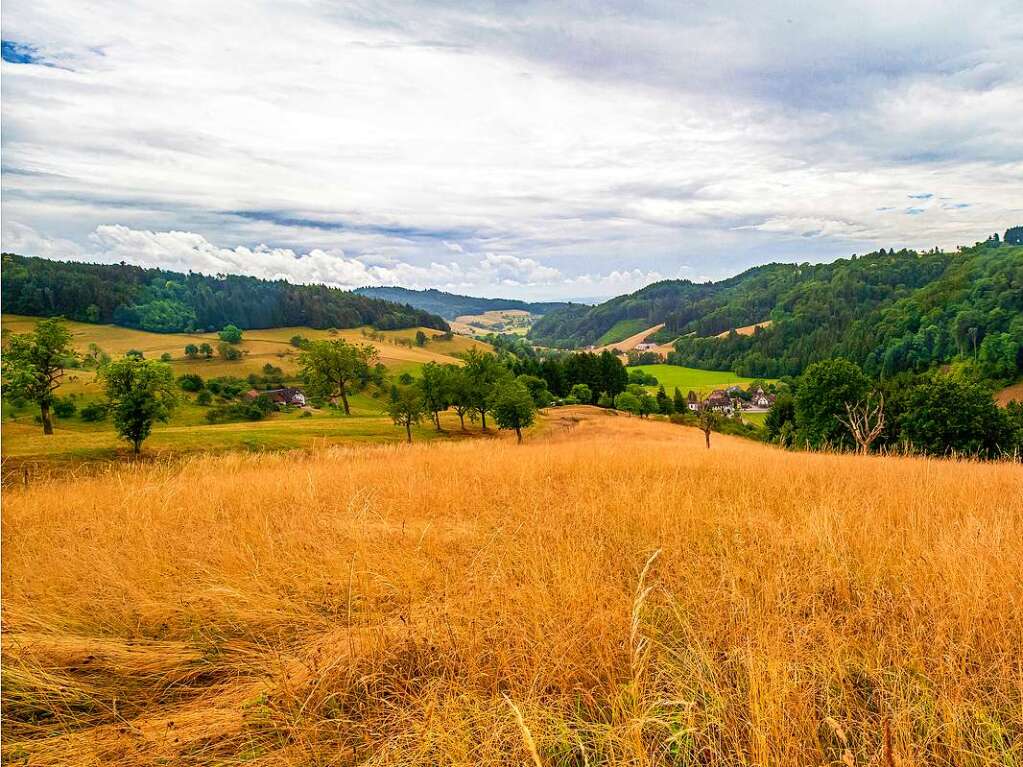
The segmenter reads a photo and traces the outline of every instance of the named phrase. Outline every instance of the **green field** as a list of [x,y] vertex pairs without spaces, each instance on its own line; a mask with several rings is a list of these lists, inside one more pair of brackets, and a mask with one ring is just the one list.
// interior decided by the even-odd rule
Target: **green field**
[[597,340],[595,346],[602,346],[617,343],[626,339],[642,331],[651,326],[648,320],[640,319],[625,319],[617,322]]
[[[739,376],[727,371],[712,371],[665,364],[655,364],[630,367],[629,370],[640,370],[652,375],[658,379],[659,384],[664,385],[669,394],[674,387],[678,387],[684,395],[690,390],[696,391],[698,395],[704,395],[715,389],[734,385],[747,386],[756,379]],[[770,379],[759,379],[769,383]]]
[[[489,348],[486,344],[460,336],[429,342],[425,348],[409,346],[400,341],[414,338],[417,328],[385,332],[368,337],[370,330],[361,328],[332,331],[298,327],[245,331],[241,345],[245,357],[237,361],[189,359],[184,355],[185,344],[208,342],[216,347],[216,334],[158,334],[110,325],[69,322],[76,350],[84,353],[92,343],[115,358],[134,348],[153,360],[168,352],[174,376],[196,372],[205,379],[221,376],[247,377],[251,373],[260,373],[266,363],[281,368],[289,384],[301,385],[297,378],[297,349],[288,342],[296,334],[310,339],[337,338],[374,345],[392,377],[407,372],[414,374],[427,362],[458,363],[457,354],[473,346]],[[196,405],[194,396],[180,391],[180,404],[167,424],[156,424],[144,447],[145,453],[158,455],[200,451],[282,449],[345,442],[404,441],[404,432],[383,414],[383,403],[364,393],[351,396],[352,415],[348,417],[331,408],[315,410],[274,413],[263,421],[220,424],[209,424],[204,417],[209,408]],[[14,461],[107,459],[129,452],[127,443],[118,440],[110,421],[85,422],[76,414],[66,418],[55,418],[55,434],[45,437],[36,419],[38,411],[33,405],[16,409],[4,400],[2,454],[5,462]],[[92,369],[68,369],[57,396],[73,398],[80,412],[82,406],[104,398]],[[413,439],[460,438],[457,417],[444,423],[449,433],[439,435],[427,424],[413,430]],[[2,315],[3,334],[30,332],[39,318]],[[440,331],[425,330],[430,337]]]

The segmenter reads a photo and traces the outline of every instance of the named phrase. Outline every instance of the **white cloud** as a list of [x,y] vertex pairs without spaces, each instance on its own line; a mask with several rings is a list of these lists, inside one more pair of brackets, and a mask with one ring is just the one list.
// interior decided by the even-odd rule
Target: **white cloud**
[[[967,4],[833,2],[826,11],[793,0],[769,4],[744,0],[701,6],[648,2],[612,7],[584,4],[490,4],[381,2],[366,4],[216,2],[84,4],[61,0],[4,3],[4,38],[33,45],[55,67],[3,62],[3,248],[53,257],[97,253],[144,254],[176,268],[261,269],[262,274],[351,285],[360,279],[527,295],[578,295],[590,278],[609,293],[686,266],[718,278],[760,261],[824,259],[881,246],[953,247],[1023,221],[1023,134],[1017,128],[1023,99],[1023,14],[1014,4],[991,0]],[[907,196],[926,188],[936,195],[920,215],[906,215]],[[210,243],[245,243],[227,250]]]
[[243,274],[268,279],[286,279],[293,282],[325,284],[348,289],[366,286],[397,285],[412,288],[440,287],[444,289],[483,291],[497,286],[544,289],[568,286],[587,290],[586,295],[608,295],[617,290],[634,289],[661,278],[659,274],[638,270],[582,275],[567,279],[561,271],[528,258],[490,254],[468,264],[434,262],[422,267],[390,259],[353,258],[338,250],[313,249],[307,252],[265,246],[225,248],[212,243],[200,234],[182,231],[158,232],[132,229],[121,225],[101,225],[89,236],[89,250],[62,250],[62,243],[50,241],[26,227],[12,223],[11,238],[30,247],[22,248],[50,256],[104,263],[127,263],[182,272],[194,271],[206,274]]

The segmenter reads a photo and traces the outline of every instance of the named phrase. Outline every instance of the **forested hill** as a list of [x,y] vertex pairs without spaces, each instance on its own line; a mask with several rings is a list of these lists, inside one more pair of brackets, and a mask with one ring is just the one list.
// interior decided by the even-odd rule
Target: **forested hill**
[[244,329],[295,326],[350,328],[368,324],[382,330],[422,326],[447,331],[447,323],[440,317],[423,310],[321,285],[300,285],[236,275],[212,277],[195,273],[184,274],[123,264],[111,265],[63,262],[3,253],[0,280],[4,312],[40,316],[60,316],[86,322],[109,323],[156,332],[175,332],[216,329],[230,323]]
[[417,308],[437,314],[449,320],[462,315],[474,315],[497,310],[520,310],[539,315],[574,305],[564,302],[527,302],[513,299],[483,298],[454,294],[433,289],[423,290],[415,290],[399,287],[365,287],[354,290],[359,294],[376,298],[408,304]]
[[[1013,378],[1023,365],[1023,246],[993,239],[956,252],[882,251],[825,264],[769,264],[717,283],[697,284],[687,281],[664,281],[592,308],[571,308],[552,312],[533,325],[528,338],[538,344],[574,348],[590,344],[621,319],[642,319],[650,325],[666,323],[655,339],[664,342],[677,339],[669,362],[709,369],[732,370],[741,375],[773,377],[798,374],[814,360],[843,355],[875,375],[923,369],[962,354],[988,360],[994,377]],[[732,333],[721,339],[714,335],[768,320],[772,324],[747,336]]]

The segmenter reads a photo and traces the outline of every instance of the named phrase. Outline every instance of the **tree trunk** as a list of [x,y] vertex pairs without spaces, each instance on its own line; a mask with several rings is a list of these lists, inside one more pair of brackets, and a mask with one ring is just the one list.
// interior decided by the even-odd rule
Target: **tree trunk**
[[464,413],[460,411],[459,410],[458,414],[460,421],[461,429],[464,433],[465,429],[464,420]]
[[439,432],[443,431],[440,421],[439,412],[441,411],[434,411],[434,418],[436,429]]
[[485,410],[481,410],[481,418],[482,430],[485,431],[487,430],[486,421],[486,412]]
[[350,415],[350,408],[348,400],[344,383],[341,383],[340,388],[340,395],[342,399],[343,407],[344,411],[346,415]]
[[405,427],[406,425],[407,440],[410,445],[412,443],[411,426],[411,422],[406,422]]
[[40,405],[41,420],[43,427],[43,431],[44,435],[53,435],[53,428],[49,403],[43,401]]
[[133,453],[136,457],[140,454],[141,450],[141,440],[133,440]]
[[521,444],[522,442],[522,436],[520,428],[517,425],[515,429],[516,430],[517,438],[518,443]]
[[705,430],[705,435],[706,445],[707,449],[710,449],[711,445],[710,438],[710,434],[711,434],[710,430]]

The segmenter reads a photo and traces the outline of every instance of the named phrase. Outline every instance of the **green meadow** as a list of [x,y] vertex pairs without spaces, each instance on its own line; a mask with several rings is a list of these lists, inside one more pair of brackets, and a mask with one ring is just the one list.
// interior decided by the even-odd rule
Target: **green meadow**
[[[691,389],[702,396],[717,388],[722,388],[733,385],[747,386],[756,379],[740,376],[728,371],[714,371],[664,364],[652,364],[628,368],[632,370],[641,370],[657,378],[658,382],[670,393],[677,386],[685,396]],[[769,383],[771,379],[759,379]]]

